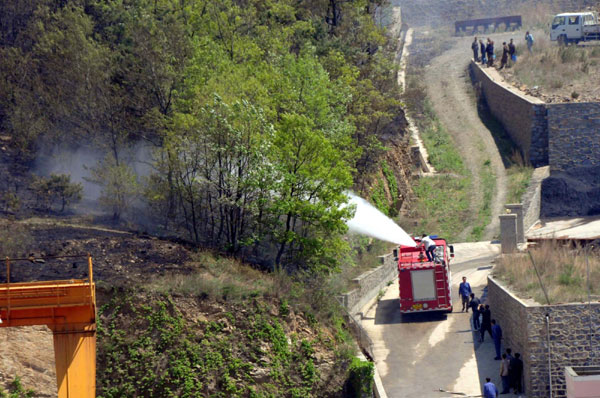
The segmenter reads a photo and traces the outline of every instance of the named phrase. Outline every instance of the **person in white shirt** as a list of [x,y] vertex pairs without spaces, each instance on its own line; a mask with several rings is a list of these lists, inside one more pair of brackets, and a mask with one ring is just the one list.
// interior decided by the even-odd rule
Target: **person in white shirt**
[[428,261],[434,261],[435,257],[435,253],[436,245],[433,239],[432,239],[428,236],[424,234],[422,237],[420,245],[424,245],[426,254]]

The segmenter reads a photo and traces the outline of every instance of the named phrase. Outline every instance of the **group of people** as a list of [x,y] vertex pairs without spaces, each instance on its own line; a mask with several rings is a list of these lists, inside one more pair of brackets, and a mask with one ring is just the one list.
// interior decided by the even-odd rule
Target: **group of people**
[[[495,58],[494,47],[494,41],[488,38],[485,44],[482,39],[475,37],[471,46],[473,53],[473,59],[477,62],[481,62],[482,65],[487,65],[489,67],[493,67]],[[517,60],[516,48],[512,37],[508,43],[504,42],[502,44],[502,52],[500,68],[501,69],[508,65],[509,66]],[[529,53],[532,53],[532,49],[534,41],[533,35],[528,30],[525,36],[525,40]]]
[[[495,58],[494,49],[494,41],[489,38],[487,39],[487,43],[484,43],[482,39],[478,40],[476,36],[471,46],[473,51],[473,57],[476,62],[480,62],[489,67],[493,67]],[[516,62],[516,48],[512,38],[511,38],[509,43],[504,42],[502,43],[503,49],[500,69],[504,68],[509,62]],[[481,57],[479,56],[479,52],[481,52]]]
[[[502,329],[495,319],[492,319],[490,307],[488,304],[484,304],[476,297],[467,281],[467,278],[463,276],[462,281],[459,286],[459,294],[461,298],[462,308],[462,312],[468,312],[469,308],[472,312],[473,328],[474,331],[479,331],[479,341],[483,343],[485,336],[485,332],[488,332],[494,343],[496,355],[495,360],[501,360],[500,373],[502,384],[502,392],[499,394],[508,394],[512,388],[516,394],[523,392],[522,383],[523,362],[520,358],[520,354],[516,353],[512,357],[512,351],[509,347],[501,355]],[[484,398],[496,398],[498,395],[498,390],[490,378],[486,378],[486,383],[484,386]]]
[[516,353],[512,357],[512,350],[508,347],[502,355],[502,360],[500,368],[500,373],[502,384],[502,391],[499,393],[497,388],[488,376],[484,385],[483,398],[497,398],[499,394],[509,394],[512,388],[514,394],[519,394],[523,392],[522,380],[523,368],[523,362],[520,357],[520,353]]

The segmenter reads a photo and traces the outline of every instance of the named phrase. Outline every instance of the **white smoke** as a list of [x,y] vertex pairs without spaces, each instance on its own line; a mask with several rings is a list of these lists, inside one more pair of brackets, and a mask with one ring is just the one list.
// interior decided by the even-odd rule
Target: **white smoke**
[[415,241],[399,226],[395,222],[365,200],[352,193],[348,193],[349,203],[356,205],[356,211],[354,217],[347,222],[350,232],[367,235],[381,240],[401,245],[413,247],[416,246]]

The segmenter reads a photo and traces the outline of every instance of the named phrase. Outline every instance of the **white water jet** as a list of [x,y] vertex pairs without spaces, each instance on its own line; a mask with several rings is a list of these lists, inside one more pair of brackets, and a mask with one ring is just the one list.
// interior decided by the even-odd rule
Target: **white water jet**
[[399,226],[392,220],[368,202],[352,193],[348,193],[349,203],[356,205],[356,209],[354,217],[347,222],[350,232],[367,235],[381,240],[401,245],[413,247],[416,246],[415,241]]

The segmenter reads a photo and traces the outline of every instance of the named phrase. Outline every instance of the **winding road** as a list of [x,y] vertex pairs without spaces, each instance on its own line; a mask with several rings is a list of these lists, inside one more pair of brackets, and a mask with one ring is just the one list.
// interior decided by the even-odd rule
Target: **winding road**
[[[371,307],[363,309],[362,325],[373,341],[376,368],[388,397],[419,398],[457,396],[452,392],[479,397],[486,377],[491,377],[497,386],[501,386],[499,374],[500,361],[494,361],[494,347],[489,335],[484,343],[478,342],[478,336],[471,329],[471,313],[461,312],[457,289],[462,277],[466,275],[477,297],[485,296],[485,286],[495,258],[500,252],[499,244],[487,243],[499,234],[498,216],[502,213],[506,198],[507,177],[505,167],[491,132],[481,120],[478,111],[475,95],[468,72],[468,66],[472,56],[470,45],[473,37],[453,38],[449,49],[431,60],[424,73],[427,95],[441,123],[453,138],[473,178],[472,199],[472,210],[475,214],[484,202],[481,170],[487,164],[496,178],[491,204],[491,221],[484,231],[483,237],[487,242],[455,244],[456,257],[452,265],[452,276],[454,312],[450,314],[427,313],[402,316],[398,309],[398,284],[397,280],[386,289],[383,298]],[[489,35],[497,43],[509,40],[511,33]],[[467,227],[459,236],[466,238],[472,229]],[[429,34],[418,30],[414,34]],[[510,394],[504,396],[515,397]]]

